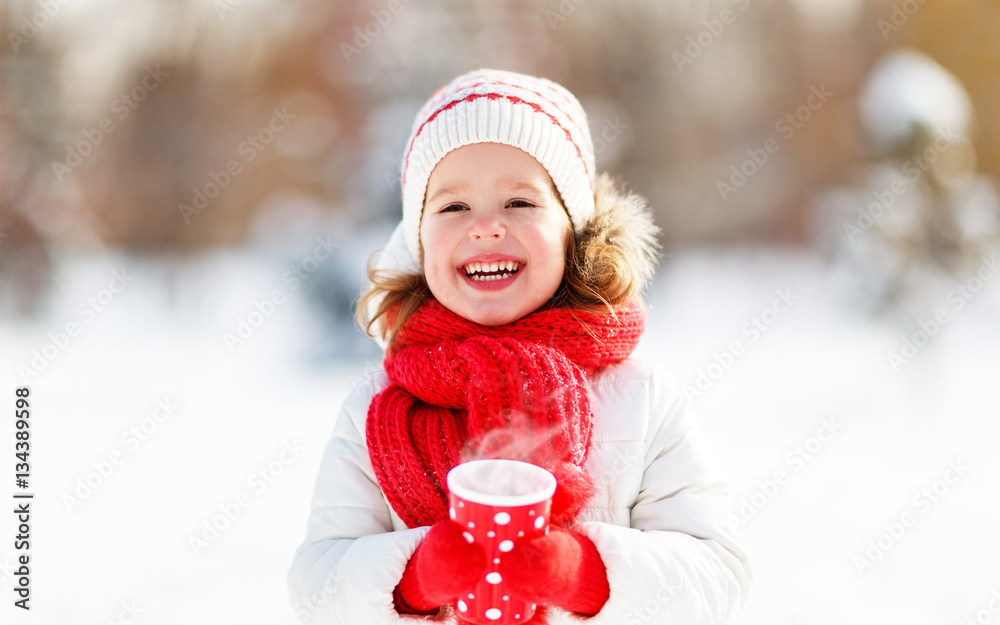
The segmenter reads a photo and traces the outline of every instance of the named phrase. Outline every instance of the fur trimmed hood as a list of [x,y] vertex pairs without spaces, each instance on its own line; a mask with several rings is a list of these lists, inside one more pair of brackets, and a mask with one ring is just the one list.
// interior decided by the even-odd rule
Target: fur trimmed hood
[[660,247],[657,239],[660,229],[654,224],[651,211],[645,198],[622,189],[611,176],[605,173],[599,177],[595,191],[595,214],[585,226],[577,241],[585,259],[592,256],[586,248],[596,245],[618,247],[627,259],[627,268],[632,274],[631,278],[637,294],[641,294],[652,280],[659,255]]

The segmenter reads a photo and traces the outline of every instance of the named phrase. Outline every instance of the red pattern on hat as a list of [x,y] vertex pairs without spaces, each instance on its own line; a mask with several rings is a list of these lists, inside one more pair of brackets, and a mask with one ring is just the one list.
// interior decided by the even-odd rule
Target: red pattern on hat
[[[589,179],[593,176],[582,153],[581,148],[574,139],[570,130],[563,126],[555,116],[543,109],[541,105],[527,101],[516,96],[500,94],[495,92],[475,93],[458,100],[454,100],[434,111],[418,128],[411,139],[408,148],[404,157],[402,182],[405,184],[409,164],[409,160],[414,144],[426,126],[435,120],[438,115],[462,103],[484,98],[494,100],[502,98],[516,104],[526,105],[536,112],[546,115],[554,125],[564,132],[568,141],[572,144],[580,160]],[[593,183],[591,179],[591,189],[593,189]],[[531,92],[541,97],[537,92]]]

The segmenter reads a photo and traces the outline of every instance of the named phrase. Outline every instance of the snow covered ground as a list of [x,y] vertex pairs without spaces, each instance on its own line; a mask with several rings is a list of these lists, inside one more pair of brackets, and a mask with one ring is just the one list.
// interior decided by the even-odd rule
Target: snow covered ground
[[[174,263],[110,255],[61,258],[50,312],[32,323],[0,323],[0,403],[14,408],[14,390],[27,374],[32,402],[31,612],[13,608],[15,518],[9,511],[0,515],[0,622],[97,625],[110,623],[279,625],[296,622],[286,599],[285,573],[303,532],[318,462],[342,399],[370,361],[329,359],[330,333],[305,304],[304,289],[283,278],[288,264],[270,255],[236,250]],[[687,385],[733,483],[733,512],[753,559],[756,581],[741,624],[952,623],[999,618],[1000,574],[995,564],[1000,551],[1000,462],[995,451],[1000,434],[1000,280],[989,281],[973,298],[948,297],[948,284],[928,295],[909,320],[904,314],[875,321],[843,305],[835,279],[817,258],[802,252],[745,249],[678,252],[668,258],[650,297],[650,326],[637,355],[664,363]],[[908,337],[922,345],[907,363],[894,367],[888,357]],[[15,492],[11,451],[0,464],[4,499]],[[948,316],[925,346],[919,325],[943,311]],[[0,449],[13,449],[13,419],[0,423]]]

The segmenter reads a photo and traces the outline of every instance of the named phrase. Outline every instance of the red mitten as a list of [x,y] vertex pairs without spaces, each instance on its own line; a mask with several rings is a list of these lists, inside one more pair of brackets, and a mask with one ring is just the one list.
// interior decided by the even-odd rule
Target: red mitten
[[502,561],[498,568],[505,583],[509,585],[512,593],[526,600],[545,605],[560,607],[568,611],[588,616],[596,615],[605,604],[610,594],[606,568],[593,542],[582,534],[551,526],[547,535],[521,541]]
[[486,569],[486,556],[481,546],[469,543],[463,535],[462,528],[451,520],[436,523],[425,536],[408,562],[402,577],[393,594],[396,611],[403,614],[426,614],[454,600],[463,592],[475,585]]

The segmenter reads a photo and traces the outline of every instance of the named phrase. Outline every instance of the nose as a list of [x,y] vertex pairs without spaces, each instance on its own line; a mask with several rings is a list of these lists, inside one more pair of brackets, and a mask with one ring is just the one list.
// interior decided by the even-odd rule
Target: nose
[[476,219],[469,229],[468,233],[470,238],[474,240],[495,239],[502,239],[505,235],[506,231],[503,223],[493,215],[483,215]]

